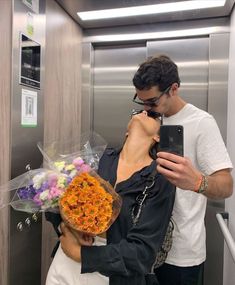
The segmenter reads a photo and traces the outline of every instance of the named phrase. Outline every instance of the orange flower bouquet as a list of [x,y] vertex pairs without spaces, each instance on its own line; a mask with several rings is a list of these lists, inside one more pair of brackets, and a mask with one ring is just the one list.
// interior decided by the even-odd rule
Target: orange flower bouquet
[[87,173],[82,173],[74,178],[61,197],[59,203],[60,211],[62,218],[66,224],[70,226],[71,228],[81,232],[93,235],[97,235],[106,231],[118,216],[121,206],[121,198],[113,189],[113,187],[94,172]]
[[56,141],[42,146],[38,145],[48,165],[51,169],[69,177],[70,180],[58,200],[58,204],[61,216],[65,223],[73,229],[91,235],[96,235],[106,231],[118,216],[121,206],[121,199],[110,184],[102,179],[96,172],[98,168],[99,161],[107,145],[104,139],[100,135],[94,133],[83,134],[80,139],[68,140],[63,143]]

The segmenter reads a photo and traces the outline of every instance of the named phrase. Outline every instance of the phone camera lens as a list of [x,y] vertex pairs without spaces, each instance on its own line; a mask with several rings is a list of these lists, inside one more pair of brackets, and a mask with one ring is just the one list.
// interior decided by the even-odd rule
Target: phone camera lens
[[182,132],[181,128],[178,128],[178,133],[181,134]]

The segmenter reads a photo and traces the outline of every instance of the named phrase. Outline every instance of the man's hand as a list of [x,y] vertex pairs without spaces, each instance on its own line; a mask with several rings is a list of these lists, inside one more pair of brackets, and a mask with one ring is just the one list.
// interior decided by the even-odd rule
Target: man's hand
[[171,183],[180,188],[186,190],[195,190],[195,188],[201,176],[201,174],[198,170],[194,168],[189,158],[181,157],[181,156],[166,152],[158,152],[157,157],[158,155],[157,162],[157,171],[166,177]]
[[76,238],[69,228],[63,223],[61,223],[60,228],[61,226],[62,235],[60,236],[60,240],[62,249],[66,255],[75,261],[80,262],[81,262],[81,246],[78,242]]
[[[158,152],[157,164],[157,171],[166,177],[171,183],[180,188],[184,190],[189,190],[194,191],[198,188],[198,183],[202,174],[192,164],[189,158],[179,156],[171,153],[163,152]],[[233,191],[233,180],[229,169],[221,169],[207,176],[208,180],[208,185],[207,190],[203,194],[209,198],[216,199],[223,199],[228,197],[232,195]]]

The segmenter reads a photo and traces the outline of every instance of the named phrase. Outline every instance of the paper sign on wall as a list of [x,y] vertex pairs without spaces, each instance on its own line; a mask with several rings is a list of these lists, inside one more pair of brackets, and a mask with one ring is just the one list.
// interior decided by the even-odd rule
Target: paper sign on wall
[[24,127],[36,127],[37,125],[37,92],[24,89],[22,89],[21,112],[21,125]]

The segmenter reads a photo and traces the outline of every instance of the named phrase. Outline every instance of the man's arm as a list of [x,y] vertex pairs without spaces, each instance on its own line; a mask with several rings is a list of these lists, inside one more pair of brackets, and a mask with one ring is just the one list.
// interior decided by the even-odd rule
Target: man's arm
[[[157,171],[166,177],[171,183],[180,188],[184,190],[189,190],[197,192],[199,185],[197,184],[199,183],[203,173],[193,167],[190,159],[169,153],[163,152],[159,152],[157,160]],[[206,190],[203,194],[209,198],[216,199],[221,199],[226,198],[232,195],[233,191],[233,180],[229,169],[224,169],[217,171],[207,177],[208,183]]]

